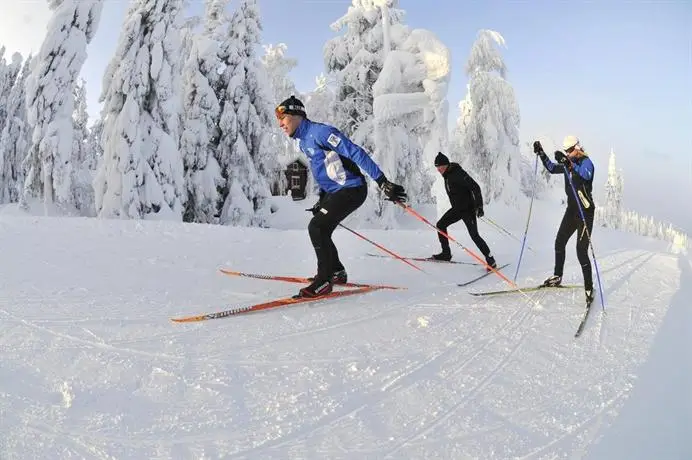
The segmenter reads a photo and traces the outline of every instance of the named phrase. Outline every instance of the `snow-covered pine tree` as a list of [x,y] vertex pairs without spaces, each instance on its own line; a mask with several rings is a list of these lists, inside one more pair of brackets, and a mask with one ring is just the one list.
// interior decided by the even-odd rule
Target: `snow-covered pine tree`
[[228,23],[226,12],[228,0],[206,0],[203,32],[193,38],[189,56],[185,64],[183,98],[184,127],[181,142],[181,150],[183,154],[187,198],[183,219],[188,222],[211,223],[218,223],[218,209],[220,197],[217,188],[223,184],[220,168],[215,156],[219,146],[219,122],[221,109],[217,93],[220,88],[221,80],[220,70],[225,67],[219,56],[219,45],[227,31]]
[[19,74],[10,90],[6,101],[7,113],[6,121],[0,135],[0,203],[12,203],[20,200],[24,182],[24,169],[23,164],[27,154],[31,136],[31,131],[28,124],[26,106],[26,80],[30,74],[33,57],[29,56],[25,61]]
[[[470,94],[470,84],[467,84],[467,91],[464,98],[458,103],[459,114],[455,125],[452,130],[452,147],[458,150],[462,147],[461,142],[469,125],[470,125],[472,116],[472,102]],[[461,155],[457,162],[464,168],[468,167],[468,155]]]
[[292,95],[301,98],[289,74],[298,64],[297,59],[286,56],[287,46],[284,42],[276,45],[271,44],[263,46],[265,53],[262,57],[261,60],[268,78],[270,86],[272,90],[273,99],[277,104]]
[[[344,30],[344,35],[328,41],[324,49],[325,64],[336,89],[336,111],[332,123],[372,154],[390,179],[405,186],[412,202],[429,202],[433,199],[430,190],[433,179],[432,161],[438,151],[446,150],[447,130],[446,122],[448,109],[446,98],[449,75],[449,51],[432,33],[421,29],[411,30],[403,23],[404,11],[398,8],[399,0],[354,0],[346,15],[331,25],[334,31]],[[393,225],[393,207],[383,203],[373,187],[364,213],[366,218],[376,219],[378,224],[388,227]]]
[[[307,115],[310,120],[322,123],[331,124],[334,118],[335,108],[335,94],[328,82],[326,75],[322,73],[315,78],[315,87],[304,95],[304,101]],[[311,174],[309,173],[307,187],[308,193],[318,194],[319,190]],[[292,143],[293,149],[301,155],[297,143]]]
[[279,168],[275,152],[271,150],[270,134],[276,121],[273,110],[274,106],[267,77],[255,50],[260,43],[261,27],[259,8],[256,0],[242,0],[232,17],[228,39],[221,46],[221,57],[227,64],[223,77],[225,89],[224,97],[220,99],[222,110],[220,124],[221,139],[217,156],[225,183],[222,190],[221,224],[265,226],[270,212],[270,180]]
[[[103,147],[102,143],[103,125],[103,120],[99,118],[94,120],[89,128],[89,133],[87,141],[87,147],[90,152],[93,152],[93,156],[95,160],[97,167],[103,157]],[[93,182],[92,187],[93,189]]]
[[[432,185],[436,178],[440,180],[438,195],[445,195],[441,179],[434,169],[434,159],[438,152],[447,150],[447,123],[448,109],[446,98],[450,74],[451,60],[448,48],[430,31],[415,29],[406,34],[405,40],[398,42],[397,37],[385,37],[385,41],[397,45],[395,49],[386,51],[383,67],[373,88],[376,150],[376,159],[389,178],[404,186],[412,204],[432,203]],[[378,198],[374,203],[378,220],[394,225],[394,212],[399,210]],[[386,5],[382,9],[383,15],[387,13]],[[383,18],[384,25],[390,22]]]
[[617,171],[614,152],[612,148],[609,159],[608,176],[605,186],[605,224],[611,228],[620,228],[621,224],[620,222],[622,206],[623,182],[621,172]]
[[[552,175],[542,164],[540,160],[533,151],[533,144],[534,140],[539,140],[545,152],[554,152],[558,147],[550,137],[542,135],[524,143],[521,152],[521,163],[520,170],[522,192],[528,197],[530,197],[535,180],[536,186],[536,197],[545,200],[561,202],[567,199],[564,194],[564,175]],[[535,167],[537,159],[538,163],[537,174],[535,172]]]
[[315,85],[314,89],[306,93],[304,97],[304,102],[308,116],[312,120],[317,122],[331,124],[334,117],[335,107],[335,93],[329,85],[326,75],[321,74],[315,78]]
[[182,157],[179,152],[179,95],[181,72],[179,35],[182,0],[133,0],[127,12],[117,49],[104,75],[103,90],[100,101],[104,103],[102,113],[104,124],[103,139],[104,155],[99,165],[94,184],[96,209],[100,217],[182,219],[185,194]]
[[5,48],[4,46],[0,48],[0,132],[4,128],[8,115],[8,99],[21,68],[23,59],[21,53],[14,52],[10,63],[7,63],[4,58]]
[[[370,153],[374,153],[375,145],[373,119],[373,87],[382,69],[384,58],[383,52],[385,35],[380,4],[382,0],[353,0],[346,14],[333,23],[331,27],[335,32],[344,31],[343,35],[330,39],[324,46],[324,61],[328,76],[335,82],[335,103],[338,108],[329,122]],[[404,12],[398,8],[398,0],[385,0],[388,11],[388,37],[392,37],[391,49],[396,49],[398,44],[407,36],[408,30],[402,23]]]
[[547,187],[547,183],[542,180],[541,170],[545,169],[538,158],[538,168],[536,173],[536,163],[537,157],[533,151],[532,141],[528,142],[525,142],[520,157],[521,162],[520,166],[521,178],[521,185],[523,194],[529,197],[535,192],[535,197],[541,197]]
[[[272,99],[274,106],[292,95],[301,99],[305,98],[297,91],[296,87],[289,74],[298,64],[298,60],[286,56],[287,45],[283,43],[276,45],[264,45],[265,53],[261,59],[265,71],[272,91]],[[270,135],[270,148],[275,151],[280,164],[286,165],[297,155],[295,142],[286,136],[280,129],[277,123],[273,123]],[[281,168],[277,168],[274,173],[269,179],[271,184],[277,183],[280,192],[287,189],[286,177]]]
[[[179,96],[179,101],[180,107],[184,107],[185,97],[183,85],[184,85],[184,68],[190,57],[193,45],[200,32],[201,26],[204,20],[202,16],[198,15],[183,17],[180,21],[181,27],[179,31],[180,49],[179,63],[182,77],[180,80],[181,88],[176,92]],[[179,113],[179,135],[181,136],[177,143],[182,146],[182,137],[185,124],[185,111],[181,109]],[[191,0],[183,0],[183,11],[189,11]],[[185,154],[181,150],[181,154]]]
[[72,170],[73,164],[72,151],[73,141],[72,120],[73,106],[72,89],[87,57],[86,48],[96,32],[104,0],[47,0],[53,12],[43,44],[32,66],[32,73],[28,79],[26,92],[28,120],[33,130],[30,149],[26,161],[27,171],[23,194],[23,204],[34,198],[42,198],[46,204],[55,203],[67,211],[74,206],[72,187]]
[[96,152],[90,149],[89,142],[90,133],[88,128],[89,116],[87,109],[86,90],[86,82],[82,80],[75,84],[73,91],[73,97],[75,103],[73,117],[72,178],[72,185],[73,201],[76,209],[81,215],[91,217],[95,216],[93,183],[96,167]]
[[520,191],[519,162],[520,143],[518,126],[520,122],[519,110],[513,89],[506,79],[507,69],[497,47],[505,44],[504,38],[497,32],[490,30],[481,30],[473,45],[466,66],[466,73],[469,78],[468,94],[463,108],[470,111],[470,115],[464,115],[463,119],[466,124],[457,131],[460,136],[454,143],[459,146],[461,155],[468,155],[467,167],[482,187],[485,204],[502,199],[508,204],[515,203]]
[[[181,21],[182,25],[180,31],[180,37],[181,61],[184,62],[189,58],[194,44],[198,35],[196,29],[203,24],[203,18],[196,16],[190,16]],[[209,4],[210,1],[214,2],[217,0],[205,0],[205,4]],[[224,4],[227,4],[229,0],[223,0]]]

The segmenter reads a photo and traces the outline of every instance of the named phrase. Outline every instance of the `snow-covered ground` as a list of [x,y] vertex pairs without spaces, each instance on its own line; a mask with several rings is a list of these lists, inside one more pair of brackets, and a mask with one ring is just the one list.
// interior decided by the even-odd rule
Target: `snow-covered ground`
[[[29,216],[7,206],[0,210],[0,459],[84,459],[216,458],[293,459],[511,459],[690,459],[692,454],[689,432],[692,419],[691,325],[692,267],[688,254],[672,252],[664,243],[598,228],[594,240],[606,298],[606,314],[602,314],[598,298],[582,338],[572,337],[582,313],[582,291],[542,292],[533,296],[543,308],[534,308],[520,295],[486,298],[470,297],[468,291],[504,288],[504,283],[493,275],[465,289],[456,285],[479,273],[479,267],[428,263],[423,274],[396,260],[366,256],[376,248],[340,228],[334,236],[352,281],[397,284],[408,290],[387,291],[199,323],[172,324],[171,317],[223,310],[296,293],[297,284],[229,277],[218,272],[220,266],[247,272],[305,276],[314,274],[315,263],[305,227],[311,202],[282,202],[272,229],[251,229],[153,222]],[[552,244],[562,209],[542,202],[535,207],[529,245],[518,280],[521,285],[537,283],[552,272]],[[436,235],[421,223],[404,215],[405,229],[392,231],[357,228],[368,237],[404,255],[429,255],[439,250]],[[513,277],[519,243],[483,224],[481,228],[499,262],[513,263],[504,272]],[[489,206],[487,214],[519,236],[524,228],[523,211],[495,213]],[[581,282],[572,239],[568,247],[567,282]],[[452,226],[450,232],[475,251],[462,226]],[[472,260],[458,247],[453,247],[456,260]]]

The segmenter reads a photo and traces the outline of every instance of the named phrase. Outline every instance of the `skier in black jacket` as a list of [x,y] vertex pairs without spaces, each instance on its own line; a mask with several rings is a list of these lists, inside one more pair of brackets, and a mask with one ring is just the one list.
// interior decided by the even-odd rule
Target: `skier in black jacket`
[[[477,224],[477,217],[484,216],[481,189],[475,180],[457,163],[450,163],[449,158],[440,152],[435,159],[435,166],[445,180],[445,188],[452,207],[440,219],[437,223],[436,227],[446,234],[449,226],[463,219],[472,240],[485,257],[488,265],[493,268],[498,267],[487,244],[479,234]],[[452,257],[448,238],[438,232],[439,240],[443,251],[431,257],[436,260],[450,261]]]
[[[539,157],[547,170],[552,174],[561,174],[565,175],[565,192],[567,196],[567,206],[555,239],[555,259],[554,274],[543,282],[544,286],[559,286],[562,281],[567,242],[576,231],[578,235],[576,246],[577,257],[581,266],[584,282],[585,293],[587,302],[593,301],[594,297],[591,262],[588,253],[595,211],[595,207],[592,195],[592,184],[594,176],[594,165],[582,147],[578,138],[574,136],[566,136],[563,142],[564,154],[561,150],[555,152],[556,163],[552,162],[545,153],[540,142],[536,140],[533,145],[534,151]],[[573,192],[565,173],[569,174],[574,188]],[[584,214],[584,221],[579,210],[579,203]]]

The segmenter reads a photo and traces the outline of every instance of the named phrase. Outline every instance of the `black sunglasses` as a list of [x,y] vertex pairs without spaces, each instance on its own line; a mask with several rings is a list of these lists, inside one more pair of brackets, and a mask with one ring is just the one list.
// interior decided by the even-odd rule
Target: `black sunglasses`
[[567,149],[565,149],[565,153],[569,154],[571,153],[575,150],[576,146],[573,146]]

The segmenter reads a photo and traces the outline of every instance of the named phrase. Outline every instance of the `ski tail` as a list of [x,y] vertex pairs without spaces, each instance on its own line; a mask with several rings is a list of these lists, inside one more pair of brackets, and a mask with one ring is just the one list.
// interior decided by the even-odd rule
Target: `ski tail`
[[[305,277],[270,275],[240,272],[224,268],[219,268],[220,272],[230,276],[236,276],[257,279],[297,283],[310,284],[312,281]],[[396,290],[407,289],[403,287],[375,284],[352,283],[347,283],[339,284],[339,286],[352,287],[356,288],[373,287],[380,289],[387,289]]]
[[549,289],[567,289],[582,288],[582,285],[570,285],[550,286],[541,285],[537,286],[533,286],[523,287],[519,289],[513,289],[493,291],[477,292],[469,292],[469,294],[476,296],[490,296],[517,293],[521,291],[528,292]]
[[[450,260],[451,261],[439,260],[435,259],[431,257],[402,257],[403,259],[422,262],[429,262],[445,264],[455,264],[464,265],[481,266],[482,264],[471,262],[456,261]],[[366,255],[373,257],[388,258],[388,256],[384,256],[379,254],[367,253]]]
[[376,286],[368,286],[355,289],[338,291],[332,291],[331,293],[316,297],[286,297],[273,300],[252,305],[235,307],[225,310],[211,313],[175,318],[171,318],[171,321],[178,323],[198,322],[215,319],[219,319],[234,316],[287,306],[314,302],[362,294],[382,289],[384,289]]
[[581,335],[585,327],[593,303],[593,299],[592,301],[586,303],[585,310],[574,337],[577,338]]
[[[486,277],[495,272],[487,270],[484,274],[483,274],[466,282],[462,283],[459,283],[458,286],[462,287],[467,286]],[[503,269],[510,265],[511,264],[507,263],[495,269],[498,272]],[[512,291],[520,292],[523,289],[516,289]]]

